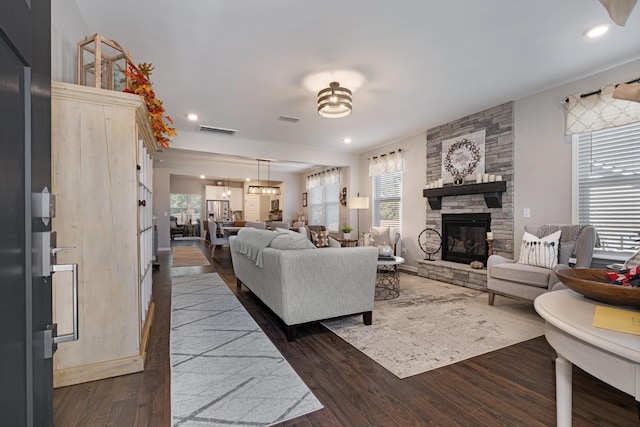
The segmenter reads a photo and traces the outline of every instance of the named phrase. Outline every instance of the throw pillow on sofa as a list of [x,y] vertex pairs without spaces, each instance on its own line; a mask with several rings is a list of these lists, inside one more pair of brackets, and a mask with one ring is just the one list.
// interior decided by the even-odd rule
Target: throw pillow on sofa
[[639,249],[628,259],[626,260],[623,267],[629,269],[635,267],[640,266],[640,249]]
[[285,250],[312,249],[316,248],[314,244],[310,241],[304,235],[294,232],[289,233],[282,233],[275,237],[271,242],[269,246],[274,249]]
[[324,247],[328,247],[330,246],[329,241],[329,235],[328,231],[323,231],[319,232],[311,231],[311,235],[313,244],[317,247],[319,248]]
[[561,236],[560,230],[543,237],[539,238],[525,231],[523,236],[520,256],[517,263],[546,268],[551,269],[558,263],[559,244]]

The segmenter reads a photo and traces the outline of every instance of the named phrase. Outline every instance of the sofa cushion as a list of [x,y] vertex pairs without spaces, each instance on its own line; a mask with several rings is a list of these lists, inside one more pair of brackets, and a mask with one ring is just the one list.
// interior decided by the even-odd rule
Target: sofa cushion
[[299,233],[291,232],[289,233],[282,233],[277,235],[271,242],[269,246],[274,249],[285,250],[314,249],[316,247],[303,235]]
[[559,230],[545,237],[539,238],[525,231],[523,236],[520,256],[517,263],[522,264],[547,268],[552,268],[558,263],[559,245],[561,235],[561,231]]
[[293,233],[300,234],[295,231],[290,229],[281,228],[277,227],[275,229],[276,232],[283,233]]
[[527,285],[543,288],[547,288],[549,283],[549,278],[552,270],[546,268],[528,265],[524,265],[515,263],[502,263],[491,266],[491,277],[497,279],[520,283]]

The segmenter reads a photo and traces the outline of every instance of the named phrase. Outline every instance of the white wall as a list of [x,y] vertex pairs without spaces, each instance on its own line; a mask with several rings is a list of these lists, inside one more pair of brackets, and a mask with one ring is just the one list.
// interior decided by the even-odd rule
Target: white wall
[[[515,101],[515,124],[514,135],[515,139],[514,190],[514,242],[520,242],[525,225],[535,227],[548,223],[572,223],[572,161],[571,136],[564,136],[564,111],[562,103],[566,97],[573,94],[590,92],[608,84],[624,82],[640,77],[640,59],[618,67]],[[531,212],[531,218],[523,218],[523,211],[527,207]],[[519,244],[514,244],[515,256],[519,255]]]
[[76,83],[76,71],[77,43],[90,35],[88,28],[74,0],[55,0],[51,2],[51,76],[52,80],[70,83]]
[[[370,198],[370,209],[360,211],[360,232],[367,231],[372,225],[372,213],[371,209],[372,199],[371,194],[372,190],[371,179],[368,175],[368,158],[399,149],[404,150],[405,166],[403,178],[402,209],[402,244],[406,252],[404,268],[413,271],[417,270],[417,259],[424,259],[424,254],[419,247],[417,239],[420,232],[425,228],[426,220],[426,201],[421,194],[426,182],[426,131],[419,134],[396,141],[366,152],[360,155],[359,190],[361,196],[366,196]],[[355,224],[355,215],[353,224]]]

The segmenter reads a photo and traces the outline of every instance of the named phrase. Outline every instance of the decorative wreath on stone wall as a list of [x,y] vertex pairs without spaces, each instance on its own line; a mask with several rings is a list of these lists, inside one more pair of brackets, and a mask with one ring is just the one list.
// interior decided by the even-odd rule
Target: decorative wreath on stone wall
[[444,168],[450,173],[452,177],[464,177],[473,173],[481,159],[480,150],[478,146],[468,139],[465,138],[452,144],[445,157]]

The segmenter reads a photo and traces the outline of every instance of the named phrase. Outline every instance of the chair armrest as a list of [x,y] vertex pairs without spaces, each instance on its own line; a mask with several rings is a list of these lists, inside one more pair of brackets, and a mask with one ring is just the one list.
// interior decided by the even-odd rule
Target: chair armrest
[[494,265],[504,263],[514,263],[517,261],[510,259],[506,258],[500,255],[490,255],[487,261],[487,268],[489,268]]

